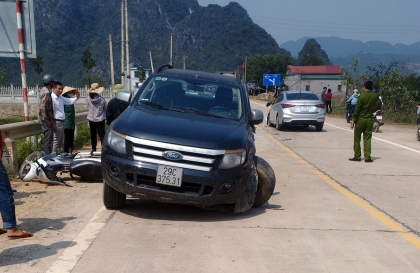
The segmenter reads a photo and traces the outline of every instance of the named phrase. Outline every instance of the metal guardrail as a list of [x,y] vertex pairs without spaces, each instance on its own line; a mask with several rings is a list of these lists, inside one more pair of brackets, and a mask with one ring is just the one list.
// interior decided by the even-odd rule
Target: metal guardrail
[[[8,124],[0,125],[0,131],[2,139],[3,140],[6,138],[14,139],[18,139],[31,136],[36,135],[42,134],[41,126],[37,120],[33,120],[31,121],[27,121]],[[87,121],[87,111],[82,113],[77,113],[75,119],[76,125],[88,122]]]
[[[27,121],[8,124],[0,125],[0,147],[2,158],[3,163],[8,170],[12,172],[18,172],[17,150],[15,140],[22,138],[29,137],[42,134],[42,129],[40,124],[36,119],[31,121]],[[87,111],[82,113],[77,113],[75,116],[75,124],[78,125],[87,122]]]
[[[23,89],[19,86],[9,85],[11,86],[0,86],[0,97],[9,97],[13,99],[13,100],[18,99],[23,97],[22,90]],[[41,87],[37,86],[33,87],[27,87],[28,93],[27,92],[28,98],[37,98],[40,90],[41,90]],[[104,87],[104,91],[100,94],[105,98],[110,98],[114,97],[114,93],[112,91],[112,87],[108,86],[109,87]],[[89,87],[87,86],[83,86],[85,87],[76,88],[79,90],[81,99],[82,98],[86,98],[88,96],[89,92],[88,93]]]

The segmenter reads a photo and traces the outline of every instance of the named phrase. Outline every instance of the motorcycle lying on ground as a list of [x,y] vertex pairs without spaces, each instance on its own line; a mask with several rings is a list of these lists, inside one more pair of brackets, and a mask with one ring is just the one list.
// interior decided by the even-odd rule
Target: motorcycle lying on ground
[[27,157],[19,169],[19,178],[24,181],[30,181],[37,179],[42,182],[50,184],[72,186],[57,176],[58,171],[60,174],[68,172],[73,180],[74,179],[74,175],[79,176],[81,180],[90,180],[100,178],[102,178],[101,161],[101,157],[100,159],[101,152],[81,153],[54,153],[46,155],[42,152],[34,152]]
[[374,115],[374,119],[373,132],[378,132],[381,125],[382,127],[384,124],[382,120],[382,110],[377,110],[372,114]]

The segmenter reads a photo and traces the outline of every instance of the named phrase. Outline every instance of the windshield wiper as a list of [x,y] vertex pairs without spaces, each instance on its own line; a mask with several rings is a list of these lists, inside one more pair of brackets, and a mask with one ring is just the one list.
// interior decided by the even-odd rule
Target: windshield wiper
[[168,109],[162,106],[162,105],[147,101],[143,101],[142,104],[143,104],[157,108],[162,109]]
[[171,110],[184,113],[192,113],[205,116],[209,116],[213,117],[222,118],[222,117],[207,113],[208,112],[201,111],[195,108],[189,107],[176,107],[168,109]]

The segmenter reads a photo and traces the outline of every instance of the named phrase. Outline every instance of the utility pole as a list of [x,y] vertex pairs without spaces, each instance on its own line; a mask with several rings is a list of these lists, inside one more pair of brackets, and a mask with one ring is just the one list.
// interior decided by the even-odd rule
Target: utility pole
[[113,88],[115,84],[114,75],[114,70],[113,57],[112,42],[112,38],[111,34],[109,34],[109,38],[110,54],[110,63],[111,79],[111,84]]
[[[16,1],[16,14],[17,18],[18,34],[19,49],[20,65],[21,71],[22,87],[22,91],[24,103],[24,119],[25,121],[29,121],[28,101],[27,92],[27,86],[25,65],[24,34],[24,30],[22,27],[22,10],[21,1]],[[1,147],[1,142],[0,145]]]
[[246,76],[247,74],[247,56],[245,57],[244,70],[244,81],[246,84],[247,80]]
[[186,68],[185,59],[186,61],[186,57],[184,54],[183,59],[183,67],[184,71]]
[[128,28],[128,13],[127,0],[123,0],[125,1],[125,18],[126,40],[126,68],[127,66],[126,73],[128,81],[128,90],[131,91],[132,91],[131,82],[130,67],[129,56],[129,47]]
[[124,53],[124,1],[126,0],[121,0],[121,83],[125,89],[125,80],[124,75],[125,77],[124,69],[125,71],[124,58],[125,58]]
[[172,65],[172,31],[171,29],[170,42],[170,59],[169,64]]
[[149,50],[150,60],[151,65],[152,73],[154,73],[154,68],[153,63],[151,50],[150,52]]

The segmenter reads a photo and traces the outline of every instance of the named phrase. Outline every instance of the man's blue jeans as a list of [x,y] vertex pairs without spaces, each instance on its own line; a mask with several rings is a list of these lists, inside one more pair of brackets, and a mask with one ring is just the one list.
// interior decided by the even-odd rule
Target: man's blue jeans
[[15,205],[14,204],[13,191],[11,187],[10,181],[8,177],[7,172],[1,160],[0,161],[0,210],[3,223],[3,228],[6,229],[16,227]]

